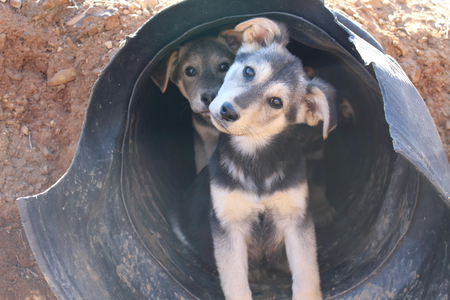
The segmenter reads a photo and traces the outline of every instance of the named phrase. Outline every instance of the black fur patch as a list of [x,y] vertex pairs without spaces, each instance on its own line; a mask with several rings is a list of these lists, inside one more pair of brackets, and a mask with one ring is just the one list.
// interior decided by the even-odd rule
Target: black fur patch
[[[209,165],[212,182],[221,187],[236,190],[248,191],[260,195],[258,196],[271,194],[277,191],[284,190],[297,186],[302,182],[306,182],[305,167],[305,161],[302,151],[300,142],[295,134],[296,128],[292,126],[272,138],[274,139],[265,147],[259,150],[253,155],[246,155],[235,149],[231,140],[231,136],[224,134],[220,134],[218,146],[211,159]],[[255,184],[255,186],[246,186],[229,174],[228,168],[223,163],[224,160],[229,160],[239,167],[247,179]],[[283,174],[282,178],[275,179],[270,187],[265,186],[266,180],[272,176],[275,172],[279,172]]]

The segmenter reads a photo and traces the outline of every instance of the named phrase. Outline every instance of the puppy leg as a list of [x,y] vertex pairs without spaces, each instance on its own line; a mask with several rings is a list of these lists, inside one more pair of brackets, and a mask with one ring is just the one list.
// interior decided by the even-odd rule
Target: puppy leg
[[311,205],[315,224],[319,227],[324,227],[330,223],[334,219],[336,212],[334,208],[330,205],[326,196],[326,189],[325,185],[321,185],[312,183],[309,185],[310,193]]
[[247,241],[251,233],[251,223],[258,218],[259,208],[254,195],[247,195],[238,191],[230,191],[211,185],[211,193],[214,212],[211,222],[212,231],[214,246],[214,253],[223,291],[227,300],[251,300],[252,296],[248,281],[248,256]]
[[245,238],[241,230],[234,226],[230,226],[224,230],[213,230],[214,252],[215,257],[221,283],[222,289],[227,300],[248,300],[252,299],[252,296],[248,281],[248,261],[247,248]]
[[322,299],[320,284],[319,270],[317,261],[316,242],[313,221],[309,218],[304,218],[306,219],[293,221],[285,227],[284,232],[286,251],[290,268],[292,273],[292,277],[293,283],[292,287],[293,293],[293,300],[301,300],[305,299],[312,300],[318,300]]
[[289,267],[291,271],[293,284],[292,287],[294,300],[317,300],[322,299],[316,249],[316,243],[313,220],[307,214],[307,203],[308,187],[305,182],[297,187],[287,191],[274,194],[269,199],[264,200],[264,204],[268,210],[270,210],[276,226],[276,236],[284,239],[286,251]]

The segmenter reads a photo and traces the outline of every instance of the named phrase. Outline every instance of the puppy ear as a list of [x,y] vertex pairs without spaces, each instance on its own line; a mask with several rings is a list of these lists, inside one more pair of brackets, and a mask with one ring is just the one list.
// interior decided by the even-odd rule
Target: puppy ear
[[289,38],[286,26],[280,23],[275,22],[270,20],[266,18],[256,18],[243,22],[239,24],[235,27],[234,31],[242,33],[242,47],[249,47],[250,51],[258,49],[262,47],[266,47],[273,43],[277,43],[284,47],[289,42]]
[[307,84],[306,93],[303,100],[300,105],[300,122],[313,126],[318,125],[319,121],[323,121],[323,138],[326,139],[328,135],[337,125],[337,117],[335,99],[335,90],[331,85],[316,77]]
[[238,51],[242,43],[242,32],[238,32],[232,29],[228,29],[230,30],[225,30],[220,33],[219,37],[223,38],[230,49],[235,53]]
[[167,88],[168,83],[173,67],[176,62],[178,58],[178,51],[174,51],[170,56],[167,56],[160,60],[153,70],[151,74],[151,78],[160,89],[163,94]]

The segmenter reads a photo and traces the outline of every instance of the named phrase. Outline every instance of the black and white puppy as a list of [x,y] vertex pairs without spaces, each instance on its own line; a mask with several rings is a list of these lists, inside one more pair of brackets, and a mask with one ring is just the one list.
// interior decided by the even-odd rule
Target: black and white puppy
[[314,126],[323,121],[323,138],[336,126],[336,110],[334,106],[334,88],[318,78],[310,80],[304,71],[300,60],[288,52],[285,46],[290,40],[285,26],[265,18],[255,18],[237,25],[232,34],[241,35],[242,44],[217,96],[209,106],[213,125],[225,134],[220,135],[217,149],[211,157],[209,168],[210,175],[211,211],[210,218],[215,260],[226,299],[252,299],[248,281],[249,273],[261,266],[262,260],[269,268],[281,263],[281,258],[286,257],[292,276],[293,299],[321,299],[320,280],[317,260],[314,224],[308,208],[308,187],[302,146],[296,134],[295,124],[304,123]]

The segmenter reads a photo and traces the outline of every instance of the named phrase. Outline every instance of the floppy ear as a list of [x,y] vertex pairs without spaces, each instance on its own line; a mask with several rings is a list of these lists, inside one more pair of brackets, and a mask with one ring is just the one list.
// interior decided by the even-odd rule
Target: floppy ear
[[275,22],[270,20],[266,18],[255,18],[238,24],[234,29],[234,31],[242,34],[242,46],[245,47],[243,51],[253,51],[258,49],[262,47],[265,47],[275,42],[281,45],[281,46],[285,46],[289,42],[289,38],[286,26],[280,23]]
[[156,66],[154,68],[151,74],[151,78],[160,89],[163,94],[167,88],[168,82],[170,78],[171,73],[173,69],[173,65],[174,65],[178,58],[178,51],[174,51],[170,56],[167,56],[160,60]]
[[223,38],[228,47],[235,53],[238,51],[242,43],[242,32],[238,32],[232,29],[228,29],[230,30],[225,30],[220,33],[219,37]]
[[331,85],[316,77],[308,82],[304,98],[300,105],[299,113],[300,113],[299,119],[311,126],[315,126],[321,121],[323,121],[323,138],[326,139],[328,135],[337,125],[337,117],[335,99],[335,90]]

